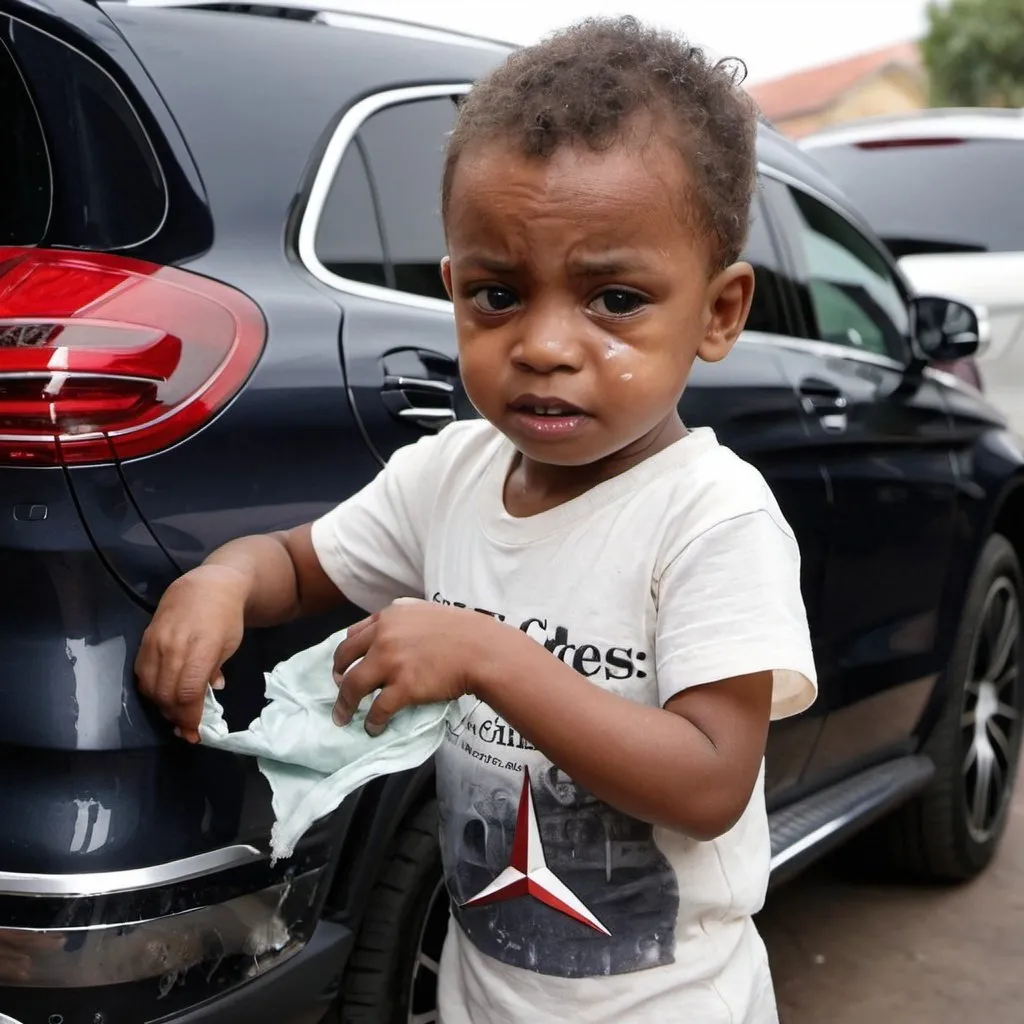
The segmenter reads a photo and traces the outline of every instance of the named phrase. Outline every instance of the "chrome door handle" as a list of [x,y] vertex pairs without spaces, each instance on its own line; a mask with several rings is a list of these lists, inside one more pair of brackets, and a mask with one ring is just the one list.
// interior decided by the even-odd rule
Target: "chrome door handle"
[[399,410],[398,414],[401,419],[413,422],[419,425],[433,428],[454,421],[456,417],[455,410],[435,408],[411,407]]
[[402,421],[436,432],[456,419],[454,400],[455,387],[452,383],[442,380],[394,375],[385,376],[382,393],[385,404],[393,415]]
[[825,432],[833,434],[845,432],[848,426],[848,414],[849,402],[845,395],[835,386],[822,381],[810,380],[804,382],[799,388],[801,405],[805,413],[816,418]]

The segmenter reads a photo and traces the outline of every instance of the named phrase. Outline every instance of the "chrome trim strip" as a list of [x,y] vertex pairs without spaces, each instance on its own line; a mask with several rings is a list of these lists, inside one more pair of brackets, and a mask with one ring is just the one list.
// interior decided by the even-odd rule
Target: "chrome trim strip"
[[443,394],[454,394],[454,386],[447,382],[424,378],[412,378],[400,376],[386,377],[383,390],[400,392],[405,389],[431,391]]
[[893,370],[901,373],[905,372],[906,367],[896,359],[825,341],[758,332],[744,332],[741,339],[755,343],[773,345],[784,348],[789,348],[824,358],[840,358]]
[[315,250],[316,232],[333,182],[349,144],[363,123],[372,115],[388,107],[407,102],[467,94],[473,83],[462,83],[408,87],[390,90],[370,96],[354,104],[343,116],[332,134],[314,178],[298,230],[297,249],[300,260],[315,278],[332,288],[354,296],[452,315],[454,307],[450,301],[430,298],[348,279],[333,273],[319,259]]
[[450,422],[455,420],[456,416],[454,410],[425,407],[411,407],[399,410],[398,417],[411,420],[445,421]]
[[770,178],[782,184],[802,191],[842,216],[844,220],[850,220],[850,211],[842,207],[831,197],[804,181],[776,168],[769,164],[759,160],[757,166],[758,174]]
[[817,828],[792,845],[786,847],[771,858],[769,871],[773,873],[800,855],[813,848],[830,836],[846,828],[861,816],[862,811],[858,809],[846,813]]
[[84,897],[108,895],[113,893],[146,889],[192,880],[232,868],[246,865],[264,858],[259,850],[249,845],[235,845],[177,860],[147,867],[100,873],[66,874],[43,874],[0,871],[0,895],[40,897]]
[[225,902],[162,917],[68,928],[4,928],[4,944],[14,955],[0,961],[0,986],[61,989],[90,988],[153,979],[163,995],[185,971],[202,966],[210,981],[219,971],[218,984],[223,988],[257,977],[300,952],[310,931],[308,915],[324,873],[321,868],[275,885]]

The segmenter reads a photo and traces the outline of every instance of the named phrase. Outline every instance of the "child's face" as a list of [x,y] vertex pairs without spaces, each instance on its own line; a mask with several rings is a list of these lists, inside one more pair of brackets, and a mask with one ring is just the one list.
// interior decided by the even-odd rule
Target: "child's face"
[[712,273],[710,241],[689,223],[697,218],[687,207],[690,180],[681,157],[669,145],[655,142],[642,149],[624,144],[601,153],[566,146],[546,159],[524,157],[507,145],[492,143],[472,147],[460,157],[452,184],[447,225],[449,256],[441,268],[455,307],[462,377],[472,404],[531,460],[551,465],[584,466],[617,454],[650,454],[669,423],[678,426],[677,404],[696,356],[713,362],[727,354],[745,322],[753,287],[753,271],[745,263]]

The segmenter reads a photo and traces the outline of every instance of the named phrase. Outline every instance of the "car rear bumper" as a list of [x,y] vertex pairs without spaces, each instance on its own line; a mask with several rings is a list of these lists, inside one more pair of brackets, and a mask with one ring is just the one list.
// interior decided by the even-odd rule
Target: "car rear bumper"
[[318,924],[308,942],[291,958],[259,976],[197,1004],[163,1016],[158,1009],[143,1010],[141,1004],[147,1001],[145,992],[134,985],[101,986],[55,989],[17,987],[0,989],[0,1021],[16,1024],[44,1024],[58,1020],[65,1024],[227,1024],[317,1024],[325,1015],[338,991],[341,975],[353,942],[353,933],[342,925],[324,921]]
[[318,920],[332,871],[322,846],[316,845],[273,867],[257,849],[240,845],[150,867],[79,875],[49,875],[0,871],[0,1023],[28,1024],[148,1024],[152,1022],[276,1024],[315,1024],[324,1014],[336,992],[353,936],[346,927]]
[[317,1024],[323,1017],[337,992],[341,974],[353,943],[353,934],[347,927],[329,922],[321,922],[301,952],[269,973],[222,996],[178,1015],[162,1019],[160,1024]]

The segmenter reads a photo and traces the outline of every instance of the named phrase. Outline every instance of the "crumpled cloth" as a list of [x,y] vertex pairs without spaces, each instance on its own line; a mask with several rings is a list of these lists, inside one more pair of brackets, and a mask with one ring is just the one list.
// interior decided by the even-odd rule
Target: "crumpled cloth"
[[297,843],[313,823],[335,810],[348,795],[377,777],[418,767],[437,751],[449,726],[456,729],[462,717],[459,701],[408,707],[398,712],[381,735],[372,738],[364,729],[365,717],[374,695],[365,698],[346,727],[335,726],[331,716],[338,692],[332,675],[335,650],[348,633],[345,629],[282,662],[265,675],[268,704],[246,731],[230,732],[213,690],[208,687],[199,731],[201,742],[211,748],[257,757],[259,768],[270,784],[275,821],[270,840],[273,861],[291,856]]

